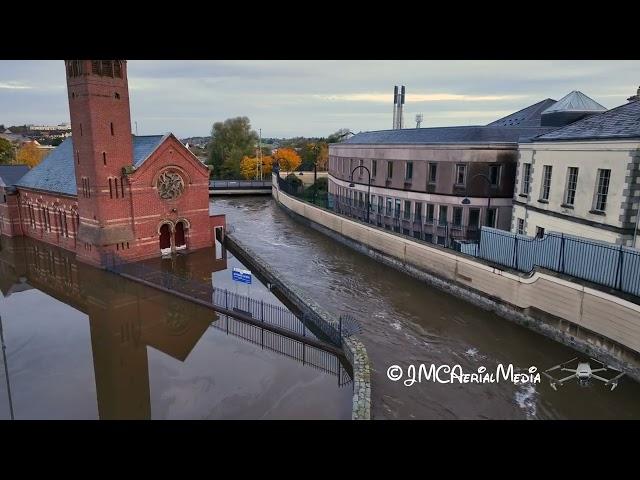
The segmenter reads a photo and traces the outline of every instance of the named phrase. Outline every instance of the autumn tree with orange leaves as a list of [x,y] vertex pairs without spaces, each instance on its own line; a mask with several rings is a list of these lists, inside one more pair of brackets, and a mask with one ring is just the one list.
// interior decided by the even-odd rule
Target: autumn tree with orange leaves
[[18,164],[23,164],[27,165],[32,168],[39,164],[46,154],[47,153],[37,148],[36,143],[30,142],[25,144],[17,151],[16,162]]
[[[257,170],[257,157],[252,157],[244,156],[240,164],[240,172],[243,178],[248,179],[255,179]],[[262,159],[263,169],[262,167],[263,178],[267,177],[268,179],[272,172],[273,157],[269,156],[263,156]]]
[[301,159],[297,152],[293,149],[289,148],[279,148],[273,156],[278,163],[281,171],[285,172],[289,172],[296,171],[301,163]]

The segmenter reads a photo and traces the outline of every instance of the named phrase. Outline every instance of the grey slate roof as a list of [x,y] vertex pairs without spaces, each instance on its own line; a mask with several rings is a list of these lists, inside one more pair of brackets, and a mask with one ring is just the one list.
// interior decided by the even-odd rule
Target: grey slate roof
[[20,164],[18,165],[0,165],[0,187],[8,186],[12,186],[18,181],[29,171],[29,166]]
[[640,101],[635,101],[620,106],[607,111],[584,118],[573,123],[537,137],[533,141],[552,141],[571,140],[640,138]]
[[[77,196],[77,189],[75,175],[75,167],[72,137],[68,137],[59,146],[43,159],[41,163],[32,169],[17,182],[15,186],[57,193],[73,196]],[[132,136],[133,146],[134,166],[139,167],[166,136],[156,135],[154,136]]]
[[490,123],[486,126],[500,126],[507,127],[511,126],[532,127],[539,127],[541,124],[541,116],[542,112],[548,109],[557,103],[555,100],[548,98],[544,100],[504,117]]
[[592,112],[605,111],[606,108],[581,92],[579,91],[573,91],[542,112],[543,115],[549,113],[564,111],[587,112]]
[[461,126],[457,127],[442,127],[375,131],[358,133],[341,144],[453,144],[502,143],[516,143],[520,140],[525,140],[552,130],[552,128],[536,127],[506,127],[484,126]]

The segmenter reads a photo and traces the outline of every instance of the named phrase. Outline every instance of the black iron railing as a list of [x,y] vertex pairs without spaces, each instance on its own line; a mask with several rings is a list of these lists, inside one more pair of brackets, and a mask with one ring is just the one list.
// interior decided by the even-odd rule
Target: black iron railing
[[310,326],[322,332],[323,336],[331,343],[337,346],[341,346],[342,338],[350,336],[359,331],[359,324],[351,315],[343,315],[331,322],[312,323],[303,313],[297,314],[284,307],[219,288],[205,282],[191,278],[185,278],[170,272],[164,271],[140,262],[128,262],[114,254],[103,254],[103,264],[107,270],[119,274],[124,274],[173,291],[179,292],[189,297],[244,315],[249,316],[257,321],[283,329],[303,337],[318,339],[318,335],[310,331]]

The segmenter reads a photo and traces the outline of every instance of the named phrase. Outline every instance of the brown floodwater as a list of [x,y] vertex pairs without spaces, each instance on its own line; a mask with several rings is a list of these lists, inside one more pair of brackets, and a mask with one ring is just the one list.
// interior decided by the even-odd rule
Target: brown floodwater
[[248,245],[265,260],[287,281],[296,284],[333,314],[351,313],[358,319],[363,329],[361,336],[372,362],[372,411],[374,419],[640,419],[640,385],[624,376],[615,390],[611,391],[599,382],[582,388],[574,380],[554,391],[546,380],[534,384],[492,383],[443,384],[425,381],[408,386],[388,379],[387,369],[393,365],[399,365],[405,373],[410,365],[460,365],[464,373],[474,373],[481,367],[494,372],[498,365],[513,365],[519,372],[535,366],[538,372],[581,355],[570,348],[430,286],[354,251],[292,219],[268,197],[215,198],[211,209],[227,215],[228,223],[235,227],[234,236]]
[[[311,351],[298,342],[218,314],[209,309],[76,261],[74,255],[31,239],[0,237],[0,320],[4,352],[0,361],[0,419],[347,419],[351,418],[352,384],[336,357],[324,352]],[[277,304],[277,299],[256,277],[250,287],[232,282],[231,267],[246,268],[229,253],[222,259],[219,244],[217,256],[210,248],[191,255],[178,255],[171,259],[148,262],[158,268]]]

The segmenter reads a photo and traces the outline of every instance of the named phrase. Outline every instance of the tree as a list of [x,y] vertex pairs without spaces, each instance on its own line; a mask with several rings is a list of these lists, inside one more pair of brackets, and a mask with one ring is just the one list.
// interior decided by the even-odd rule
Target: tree
[[301,159],[297,152],[290,148],[278,148],[274,156],[275,160],[279,163],[280,171],[292,172],[297,170],[301,163]]
[[209,152],[208,159],[208,163],[213,166],[213,175],[219,178],[237,178],[240,174],[240,163],[243,157],[254,154],[254,150],[258,140],[258,136],[256,132],[251,129],[249,117],[237,117],[228,119],[223,122],[217,122],[213,124],[211,135],[211,141],[208,146]]
[[316,162],[317,166],[317,170],[323,171],[327,171],[328,161],[328,147],[327,143],[323,142],[318,142]]
[[3,138],[0,138],[0,164],[5,164],[12,163],[14,159],[14,148],[12,144],[7,140]]
[[335,132],[327,137],[327,143],[338,143],[344,140],[349,135],[350,131],[351,130],[343,128]]
[[[257,157],[251,157],[245,156],[242,160],[240,164],[240,173],[243,178],[248,179],[255,179],[257,170]],[[262,172],[264,177],[268,177],[272,172],[272,168],[273,158],[270,156],[263,156],[262,159],[263,167]]]
[[16,161],[16,163],[28,165],[31,168],[39,164],[44,156],[44,152],[38,149],[34,142],[30,142],[24,144],[18,151]]

